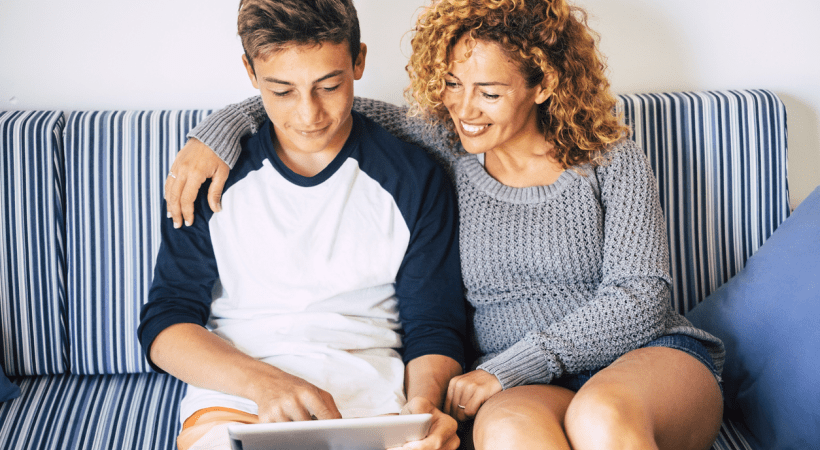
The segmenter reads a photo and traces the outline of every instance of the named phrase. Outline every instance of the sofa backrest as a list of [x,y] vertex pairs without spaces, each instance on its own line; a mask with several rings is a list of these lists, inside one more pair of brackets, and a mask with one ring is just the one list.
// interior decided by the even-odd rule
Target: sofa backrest
[[[70,372],[78,374],[129,373],[150,371],[135,335],[140,308],[146,302],[159,242],[160,209],[165,177],[176,152],[185,144],[187,132],[210,111],[164,111],[74,112],[66,123],[61,112],[0,112],[0,182],[3,190],[0,194],[0,333],[3,366],[9,375],[32,375]],[[621,109],[634,131],[633,137],[645,150],[657,177],[670,240],[673,300],[680,313],[690,309],[737,272],[789,214],[786,163],[786,109],[777,97],[769,91],[721,91],[707,92],[620,95]]]
[[626,122],[634,129],[633,138],[646,152],[657,178],[669,237],[674,307],[684,314],[744,267],[745,262],[789,215],[787,164],[786,112],[783,103],[771,92],[763,90],[728,91],[619,95]]
[[67,313],[70,371],[77,374],[130,373],[149,371],[136,335],[140,308],[146,300],[153,274],[153,268],[160,241],[160,214],[165,179],[175,155],[185,142],[187,132],[207,115],[208,111],[91,111],[71,113],[67,121],[65,139],[67,158],[66,170],[67,188]]
[[63,314],[65,302],[64,189],[64,157],[62,135],[65,121],[62,113],[54,111],[0,111],[0,341],[2,352],[0,360],[7,375],[35,375],[56,374],[65,372],[66,327]]

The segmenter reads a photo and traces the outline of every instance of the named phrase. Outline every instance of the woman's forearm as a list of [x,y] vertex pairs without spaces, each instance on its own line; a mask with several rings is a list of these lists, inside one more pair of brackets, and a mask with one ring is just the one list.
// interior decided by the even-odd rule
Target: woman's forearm
[[[188,138],[194,138],[205,144],[227,164],[232,168],[241,151],[241,138],[257,131],[261,125],[268,117],[260,96],[256,96],[216,111],[205,119],[188,134]],[[430,124],[421,118],[408,116],[406,108],[397,106],[381,101],[356,97],[353,109],[378,123],[394,135],[405,141],[422,147],[446,165],[452,164],[454,156],[454,145],[449,132],[444,126]]]
[[260,96],[255,96],[238,103],[229,105],[215,112],[209,116],[188,133],[188,137],[197,139],[205,144],[227,164],[232,168],[241,152],[241,141],[242,137],[256,132],[267,117],[262,101]]

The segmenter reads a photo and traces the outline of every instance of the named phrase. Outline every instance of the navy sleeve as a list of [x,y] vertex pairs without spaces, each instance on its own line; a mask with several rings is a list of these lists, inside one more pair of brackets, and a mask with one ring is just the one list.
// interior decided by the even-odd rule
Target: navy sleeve
[[426,179],[420,180],[417,191],[420,197],[412,226],[409,246],[397,276],[396,288],[403,331],[403,358],[406,363],[420,356],[435,354],[451,357],[463,367],[465,362],[464,349],[466,330],[466,317],[459,257],[457,207],[456,199],[450,180],[442,169],[437,166],[426,174]]
[[[140,322],[137,332],[142,348],[151,367],[161,373],[165,372],[150,360],[150,348],[157,335],[171,325],[182,323],[191,323],[205,326],[209,318],[213,287],[218,277],[218,273],[210,236],[208,222],[213,213],[207,205],[207,187],[210,183],[206,182],[201,188],[195,204],[195,219],[193,225],[174,230],[172,221],[168,219],[161,221],[161,244],[156,263],[148,301],[141,309]],[[166,210],[166,204],[163,200],[162,210],[163,216]]]

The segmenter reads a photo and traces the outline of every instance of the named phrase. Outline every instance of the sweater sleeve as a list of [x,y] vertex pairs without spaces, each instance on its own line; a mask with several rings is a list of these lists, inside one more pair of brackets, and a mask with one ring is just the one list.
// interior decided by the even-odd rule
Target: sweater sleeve
[[[451,167],[455,157],[455,150],[458,146],[452,138],[452,134],[442,125],[432,124],[421,118],[408,116],[407,108],[376,100],[355,97],[353,109],[376,122],[395,136],[406,142],[416,145],[424,149],[445,167]],[[241,137],[256,133],[267,116],[261,96],[255,96],[238,103],[229,105],[209,116],[188,133],[188,137],[198,139],[212,149],[232,169],[241,151]]]
[[255,96],[238,103],[229,105],[222,109],[210,115],[189,132],[188,137],[197,139],[205,144],[215,152],[232,169],[241,151],[241,141],[242,137],[256,133],[267,118],[261,96]]
[[356,97],[354,101],[354,110],[375,121],[393,135],[404,141],[422,148],[443,166],[448,168],[452,176],[452,166],[461,147],[455,140],[453,135],[443,124],[435,124],[422,117],[408,116],[408,107],[401,107],[382,101]]
[[601,201],[604,211],[603,275],[594,296],[587,302],[544,330],[529,332],[519,341],[477,367],[497,376],[504,388],[527,384],[546,383],[563,375],[606,366],[622,355],[658,337],[663,333],[671,307],[668,245],[656,182],[645,156],[632,141],[625,141],[611,153],[609,164],[596,168],[601,190]]

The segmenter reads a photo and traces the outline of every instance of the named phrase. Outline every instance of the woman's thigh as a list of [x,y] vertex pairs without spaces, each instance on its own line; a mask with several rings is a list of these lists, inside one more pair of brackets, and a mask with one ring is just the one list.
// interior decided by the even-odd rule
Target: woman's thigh
[[575,393],[567,389],[555,386],[543,385],[529,385],[516,387],[505,390],[491,397],[479,410],[473,426],[473,442],[476,449],[570,449],[563,428],[563,419]]
[[676,349],[661,347],[646,347],[629,352],[595,375],[579,390],[568,409],[565,421],[566,431],[574,449],[605,448],[708,449],[718,433],[722,417],[722,395],[718,383],[710,369],[690,354]]

